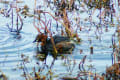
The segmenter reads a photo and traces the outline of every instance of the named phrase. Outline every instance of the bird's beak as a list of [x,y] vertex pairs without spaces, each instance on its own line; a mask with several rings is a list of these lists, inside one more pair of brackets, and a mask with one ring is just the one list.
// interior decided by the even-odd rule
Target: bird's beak
[[36,38],[33,42],[34,44],[36,42]]

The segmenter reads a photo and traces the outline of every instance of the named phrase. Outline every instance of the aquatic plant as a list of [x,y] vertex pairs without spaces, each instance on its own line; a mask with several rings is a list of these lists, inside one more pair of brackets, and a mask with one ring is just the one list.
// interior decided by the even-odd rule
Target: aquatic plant
[[[11,3],[10,1],[5,1],[3,0],[1,1],[1,3],[4,3],[6,5],[6,4],[9,5],[10,8],[9,9],[7,8],[7,9],[5,9],[4,8],[1,10],[1,14],[3,14],[5,17],[7,17],[7,18],[11,18],[11,22],[10,23],[7,23],[7,26],[10,32],[16,32],[16,34],[19,34],[22,29],[23,26],[23,21],[20,15],[20,12],[21,11],[20,8],[17,6],[18,3],[22,3],[18,1],[12,1]],[[16,17],[16,20],[14,20],[14,17]],[[14,21],[16,25],[14,25]],[[17,15],[15,16],[14,13]],[[20,25],[19,25],[20,22]],[[14,12],[15,11],[15,12]],[[14,27],[15,26],[15,27]]]
[[0,80],[8,80],[7,76],[1,71],[0,72]]
[[117,65],[116,63],[111,66],[106,68],[106,79],[111,79],[116,80],[120,78],[120,71],[119,66],[120,68],[119,63]]
[[[74,36],[78,33],[75,34],[73,30],[72,29],[72,21],[69,20],[69,16],[68,15],[69,11],[72,12],[72,9],[74,13],[74,9],[77,10],[77,8],[75,4],[74,5],[75,1],[74,3],[75,0],[69,0],[71,1],[63,0],[62,1],[56,0],[52,1],[54,2],[50,1],[47,1],[48,4],[53,4],[55,7],[54,6],[55,10],[55,15],[56,19],[55,20],[62,24],[65,28],[66,35],[71,38],[76,37],[78,38],[76,39],[79,39],[78,36]],[[50,5],[49,7],[51,7]],[[63,21],[60,21],[61,20]]]
[[[12,4],[10,5],[10,9],[9,14],[11,10],[12,11],[11,14],[12,20],[11,24],[12,22],[11,27],[8,25],[7,25],[10,31],[12,32],[16,32],[18,35],[22,29],[23,25],[23,22],[21,16],[19,14],[20,11],[18,7],[17,8],[17,4],[16,2],[16,6]],[[15,31],[13,27],[14,25],[14,17],[13,12],[14,14],[13,10],[15,7],[16,11],[16,16],[17,14],[16,22],[16,26],[15,24],[16,28]],[[19,21],[18,23],[19,19],[21,23],[20,28],[19,25]]]
[[[100,80],[109,79],[116,79],[120,78],[119,74],[120,74],[119,68],[120,68],[119,64],[120,62],[120,30],[119,19],[119,15],[117,15],[117,9],[115,9],[115,6],[113,0],[44,0],[45,6],[44,4],[45,7],[50,9],[51,11],[44,9],[40,8],[42,7],[40,3],[37,3],[38,0],[33,0],[35,1],[34,5],[34,9],[30,10],[30,9],[28,5],[21,6],[23,7],[18,7],[18,3],[20,3],[21,2],[17,0],[11,1],[15,3],[16,4],[13,4],[9,1],[4,0],[0,0],[1,3],[5,3],[10,7],[2,8],[0,9],[0,13],[6,18],[10,18],[11,22],[7,24],[7,26],[10,32],[14,32],[18,35],[22,29],[23,25],[23,21],[22,16],[25,18],[33,19],[33,24],[34,28],[38,31],[36,38],[34,42],[37,42],[37,48],[35,58],[37,58],[37,60],[33,61],[34,63],[33,71],[29,72],[27,65],[29,61],[29,57],[24,55],[24,54],[21,55],[20,66],[18,69],[21,69],[23,73],[22,74],[22,78],[23,76],[25,80],[53,80],[53,78],[63,80],[91,80],[91,79],[95,80],[100,79]],[[102,34],[105,32],[109,32],[109,28],[112,27],[116,26],[114,23],[114,18],[116,18],[118,23],[117,22],[117,26],[116,31],[111,37],[112,37],[112,43],[110,47],[112,52],[111,51],[112,64],[110,67],[106,67],[106,73],[102,73],[102,74],[97,73],[97,68],[93,67],[97,65],[86,65],[85,63],[88,57],[90,55],[90,59],[96,52],[96,48],[94,44],[93,45],[94,40],[92,41],[93,38],[89,35],[90,32],[94,32],[93,33],[92,37],[94,37],[100,41],[102,41]],[[74,55],[73,57],[72,52],[72,51],[75,47],[75,45],[80,46],[80,45],[76,43],[82,42],[81,41],[80,37],[85,30],[87,34],[83,36],[88,38],[85,43],[87,44],[88,48],[89,49],[85,48],[86,50],[90,49],[90,54],[85,56],[83,49],[83,48],[78,49],[78,52],[80,49],[80,54],[79,53]],[[60,57],[63,62],[64,66],[66,69],[66,75],[63,73],[55,75],[54,76],[55,72],[53,69],[54,65],[56,64],[55,61],[59,60]],[[97,10],[99,15],[95,16],[99,19],[99,23],[95,22],[94,23],[93,16]],[[81,14],[85,12],[88,16],[88,17],[82,20],[81,18]],[[78,64],[77,61],[74,57],[76,58],[78,54],[83,57],[78,57],[81,59]],[[52,61],[47,61],[47,57],[51,56],[52,54]],[[1,78],[5,77],[5,75],[1,74],[0,77]],[[74,41],[74,44],[69,41]],[[118,2],[118,6],[120,4],[119,0]],[[58,32],[59,27],[60,28],[60,32]],[[85,24],[89,22],[89,25]],[[53,31],[52,28],[56,28]],[[77,72],[76,70],[76,66],[78,70]],[[59,35],[56,34],[57,31]],[[100,44],[99,42],[96,44]],[[67,57],[72,56],[70,58]],[[82,8],[82,10],[79,9]],[[32,11],[32,13],[29,12]],[[15,14],[16,16],[13,15]],[[115,39],[117,38],[118,40]],[[107,47],[108,49],[108,44]],[[46,64],[49,63],[51,64]]]

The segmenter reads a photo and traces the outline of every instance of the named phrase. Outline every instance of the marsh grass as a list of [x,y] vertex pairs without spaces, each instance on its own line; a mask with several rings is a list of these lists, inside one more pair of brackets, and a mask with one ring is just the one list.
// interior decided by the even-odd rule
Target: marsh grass
[[[18,35],[22,34],[19,32],[26,26],[22,25],[24,24],[23,18],[24,16],[24,20],[28,17],[33,20],[33,25],[35,29],[36,29],[38,33],[37,35],[40,40],[41,40],[41,44],[38,40],[37,46],[36,57],[38,61],[38,62],[34,64],[38,67],[35,66],[31,72],[29,72],[28,68],[25,64],[30,63],[29,58],[29,57],[22,54],[21,55],[22,62],[21,63],[21,70],[23,71],[22,78],[23,76],[25,80],[52,80],[56,79],[61,80],[92,80],[90,79],[97,80],[111,80],[109,79],[118,80],[120,77],[120,73],[119,68],[120,68],[119,64],[120,60],[120,31],[119,19],[119,15],[116,14],[117,10],[115,7],[114,3],[109,0],[94,0],[96,1],[90,0],[80,0],[82,1],[76,0],[45,0],[43,4],[47,4],[41,7],[46,7],[50,9],[52,11],[44,10],[40,7],[41,5],[36,1],[38,0],[34,0],[34,8],[32,9],[32,13],[30,13],[30,9],[29,6],[25,5],[21,7],[18,6],[19,3],[25,3],[22,1],[14,0],[11,2],[9,1],[4,0],[0,0],[0,3],[10,6],[6,9],[2,8],[1,7],[0,12],[2,16],[11,19],[10,23],[11,24],[7,23],[8,30],[11,32],[15,32]],[[103,32],[109,33],[109,29],[110,25],[111,27],[116,25],[116,22],[114,25],[114,18],[116,18],[118,24],[117,25],[117,29],[115,33],[111,36],[112,38],[111,43],[112,41],[112,46],[113,51],[111,55],[112,57],[112,64],[111,66],[106,68],[106,73],[101,74],[103,75],[97,73],[95,68],[91,65],[85,65],[86,59],[87,59],[87,55],[83,56],[79,64],[77,64],[75,59],[67,57],[63,54],[62,55],[58,55],[58,50],[53,37],[54,33],[56,35],[52,29],[55,26],[51,25],[55,22],[56,26],[56,32],[58,32],[58,28],[61,28],[60,33],[62,33],[58,35],[67,37],[76,44],[79,46],[82,40],[80,37],[81,33],[77,32],[80,31],[87,30],[87,33],[92,32],[92,27],[95,27],[94,34],[96,35],[96,39],[100,40],[101,42],[101,36]],[[40,48],[40,47],[45,45],[47,39],[51,39],[51,41],[53,48],[53,53],[52,58],[53,60],[49,63],[50,65],[47,64],[46,60],[47,58],[50,54],[41,53]],[[54,65],[56,61],[60,56],[61,58],[61,62],[62,60],[65,68],[66,66],[67,77],[66,77],[63,72],[63,76],[54,74],[57,73],[53,69]],[[89,43],[91,44],[89,48],[91,57],[93,54],[94,56],[94,46],[92,45],[92,41],[93,40],[89,39]],[[95,13],[98,9],[99,15],[96,16],[99,20],[99,22],[94,22],[92,17]],[[85,12],[87,13],[89,17],[82,20],[81,17],[80,19],[82,13],[83,13]],[[7,80],[7,75],[3,74],[0,75],[0,79]],[[87,26],[85,23],[83,28],[82,25],[82,21],[85,22],[89,22],[91,26]],[[71,76],[73,75],[76,68],[76,66],[79,70],[75,73],[77,75],[75,76]],[[81,49],[79,54],[83,54],[83,50]],[[115,36],[119,40],[115,41]],[[71,50],[71,54],[67,54],[72,56],[72,51]],[[117,5],[119,6],[119,0]],[[16,4],[12,4],[13,1]],[[105,31],[103,29],[105,26]],[[38,5],[40,6],[38,8],[37,4]],[[79,9],[82,8],[82,10]]]

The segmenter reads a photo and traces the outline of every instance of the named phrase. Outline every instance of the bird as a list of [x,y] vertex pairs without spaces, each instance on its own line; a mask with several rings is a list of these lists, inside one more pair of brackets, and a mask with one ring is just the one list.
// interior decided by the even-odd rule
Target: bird
[[[63,54],[67,53],[71,53],[74,49],[75,48],[75,44],[72,42],[71,42],[69,37],[58,35],[56,35],[52,37],[54,41],[54,43],[58,53],[63,53]],[[52,54],[54,52],[54,48],[50,37],[49,39],[48,36],[43,33],[39,33],[41,34],[38,34],[33,42],[35,42],[40,43],[41,41],[41,51],[45,53],[51,52]]]
[[47,40],[47,38],[48,36],[42,33],[41,33],[39,34],[38,34],[33,42],[33,43],[36,42],[37,42],[37,48],[39,44],[41,42],[42,42],[41,45],[42,45],[46,44]]

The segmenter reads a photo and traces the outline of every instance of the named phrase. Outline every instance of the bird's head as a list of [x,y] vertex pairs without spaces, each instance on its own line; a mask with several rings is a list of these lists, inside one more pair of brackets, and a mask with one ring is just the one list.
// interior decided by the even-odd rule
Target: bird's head
[[39,42],[37,43],[42,42],[41,44],[44,45],[46,44],[47,38],[48,36],[42,33],[38,34],[33,42]]

